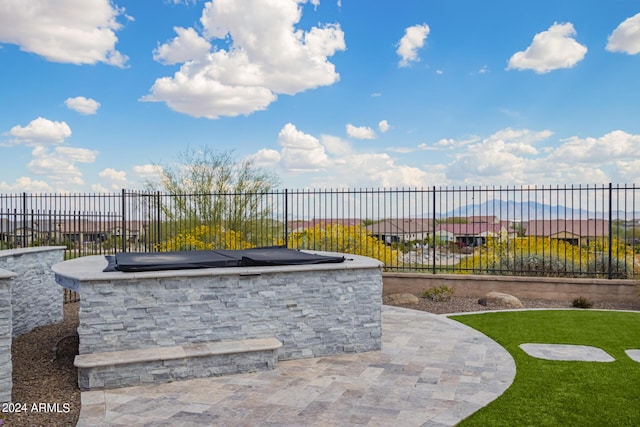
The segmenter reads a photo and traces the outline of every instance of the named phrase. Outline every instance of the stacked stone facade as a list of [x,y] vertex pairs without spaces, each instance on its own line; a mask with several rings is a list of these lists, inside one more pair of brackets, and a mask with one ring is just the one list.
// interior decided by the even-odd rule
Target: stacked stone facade
[[381,349],[381,304],[382,290],[381,269],[378,263],[372,263],[373,268],[317,268],[306,266],[263,269],[255,274],[234,274],[228,268],[224,274],[198,275],[175,271],[172,276],[160,271],[157,278],[147,273],[135,277],[122,273],[113,273],[110,280],[84,281],[80,283],[81,300],[79,318],[80,354],[183,345],[242,339],[274,337],[284,344],[279,350],[279,360],[313,357]]
[[15,274],[0,268],[0,403],[11,401],[12,385],[12,365],[11,354],[12,332],[12,307],[11,302],[12,282],[12,278]]
[[29,332],[37,327],[61,322],[63,318],[63,299],[61,288],[56,283],[51,269],[52,265],[63,260],[64,247],[35,247],[0,251],[0,267],[18,274],[14,280],[13,289],[11,300],[13,308],[13,337],[19,336]]

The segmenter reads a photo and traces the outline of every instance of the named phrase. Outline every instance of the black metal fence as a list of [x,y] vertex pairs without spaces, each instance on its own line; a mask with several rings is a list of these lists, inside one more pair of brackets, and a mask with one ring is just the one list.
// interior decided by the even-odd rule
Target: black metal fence
[[284,245],[294,248],[357,253],[384,260],[386,269],[399,271],[611,278],[633,278],[640,266],[640,188],[633,185],[594,185],[505,187],[447,187],[384,189],[279,190],[266,193],[169,194],[126,190],[111,194],[0,194],[0,244],[3,249],[40,245],[66,245],[65,258],[125,251],[153,251],[239,248],[257,246]]

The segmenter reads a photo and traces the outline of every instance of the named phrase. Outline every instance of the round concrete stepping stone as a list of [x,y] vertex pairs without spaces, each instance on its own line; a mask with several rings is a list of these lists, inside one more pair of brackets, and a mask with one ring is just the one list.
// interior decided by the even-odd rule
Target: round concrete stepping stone
[[612,362],[616,360],[603,350],[592,346],[556,344],[538,344],[526,343],[518,346],[530,356],[547,360],[572,361],[599,362]]
[[640,349],[628,349],[630,350],[625,350],[625,353],[633,360],[637,362],[640,362]]

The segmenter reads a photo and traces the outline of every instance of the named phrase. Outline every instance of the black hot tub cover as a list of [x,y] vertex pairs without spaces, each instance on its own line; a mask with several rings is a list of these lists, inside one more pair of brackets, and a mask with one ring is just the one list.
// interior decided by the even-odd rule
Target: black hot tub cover
[[114,256],[107,256],[109,264],[103,271],[112,271],[133,272],[167,270],[209,268],[261,266],[296,265],[305,265],[327,263],[341,263],[346,259],[342,256],[329,256],[302,252],[284,247],[277,246],[239,250],[180,251],[174,252],[128,253],[119,253]]

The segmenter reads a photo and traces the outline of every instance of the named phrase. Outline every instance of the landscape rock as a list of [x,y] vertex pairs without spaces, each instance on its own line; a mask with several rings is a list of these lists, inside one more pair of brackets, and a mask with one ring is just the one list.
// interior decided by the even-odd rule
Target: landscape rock
[[394,294],[390,295],[384,297],[384,303],[388,305],[407,305],[416,304],[420,301],[418,297],[412,294],[408,293],[402,293],[398,294]]
[[524,308],[523,303],[516,297],[512,295],[504,293],[496,292],[488,292],[483,298],[479,299],[478,303],[484,306],[493,305],[497,305],[505,307],[514,308]]

